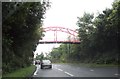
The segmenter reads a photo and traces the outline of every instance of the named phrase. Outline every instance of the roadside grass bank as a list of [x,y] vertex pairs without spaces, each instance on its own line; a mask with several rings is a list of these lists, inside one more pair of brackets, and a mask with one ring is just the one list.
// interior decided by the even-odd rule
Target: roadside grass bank
[[102,64],[90,63],[86,63],[74,62],[68,62],[66,63],[61,62],[57,63],[54,64],[66,64],[75,65],[83,67],[120,67],[120,64]]
[[90,63],[73,63],[76,65],[87,67],[120,67],[120,65],[110,64],[102,64]]
[[[9,73],[5,75],[2,75],[3,78],[2,79],[7,79],[8,77],[16,77],[16,79],[17,79],[17,77],[19,77],[19,79],[24,79],[24,77],[30,77],[33,74],[36,68],[36,66],[34,65],[24,68],[15,71],[11,73]],[[15,78],[14,79],[15,79]]]

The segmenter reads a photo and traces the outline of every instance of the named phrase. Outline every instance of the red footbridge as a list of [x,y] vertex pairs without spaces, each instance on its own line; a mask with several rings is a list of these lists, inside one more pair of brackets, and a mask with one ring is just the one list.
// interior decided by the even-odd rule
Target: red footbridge
[[[52,41],[41,40],[40,39],[39,44],[54,43],[63,43],[68,44],[66,43],[73,44],[80,44],[80,41],[78,37],[78,34],[77,30],[74,30],[67,28],[56,26],[51,26],[49,27],[44,28],[42,29],[46,32],[49,31],[53,31],[54,35],[54,40]],[[57,39],[58,37],[57,33],[58,31],[63,32],[69,34],[69,38],[68,36],[69,39],[62,41],[61,41]],[[72,38],[71,39],[71,37],[72,37]]]

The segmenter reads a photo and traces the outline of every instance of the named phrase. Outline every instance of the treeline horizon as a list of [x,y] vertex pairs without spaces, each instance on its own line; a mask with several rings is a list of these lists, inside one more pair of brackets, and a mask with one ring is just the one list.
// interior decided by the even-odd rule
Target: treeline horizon
[[80,39],[78,39],[82,42],[79,44],[61,44],[60,47],[56,48],[53,49],[51,53],[50,51],[51,59],[55,62],[73,62],[78,61],[82,63],[88,63],[105,64],[120,64],[119,57],[120,56],[119,52],[119,47],[118,45],[120,33],[120,2],[119,0],[115,0],[112,5],[112,8],[110,9],[108,8],[103,11],[103,12],[98,14],[98,16],[94,17],[94,14],[92,14],[85,12],[83,16],[82,17],[78,17],[77,26],[79,27],[78,32],[79,33],[78,36]]

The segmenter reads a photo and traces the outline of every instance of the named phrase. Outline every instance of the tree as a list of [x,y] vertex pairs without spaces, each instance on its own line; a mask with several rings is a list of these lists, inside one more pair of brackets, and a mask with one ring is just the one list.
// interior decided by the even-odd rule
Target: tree
[[88,57],[88,59],[90,55],[91,56],[92,55],[90,51],[91,46],[90,41],[91,43],[91,37],[94,32],[95,26],[93,26],[93,18],[94,18],[93,14],[90,14],[85,12],[83,16],[83,17],[78,18],[77,24],[79,27],[79,35],[78,35],[80,39],[81,42],[80,47],[81,51],[79,52],[81,56],[86,56],[82,58]]
[[78,39],[82,42],[79,44],[75,44],[69,45],[70,49],[70,51],[68,54],[67,48],[68,48],[67,44],[61,44],[60,47],[56,48],[53,49],[51,53],[52,59],[56,59],[62,61],[62,62],[66,62],[77,61],[85,63],[90,63],[107,64],[120,64],[119,57],[120,56],[119,51],[119,47],[118,43],[120,35],[120,16],[120,2],[119,0],[115,0],[117,1],[113,2],[112,9],[106,9],[96,17],[94,18],[93,14],[87,13],[85,12],[83,16],[78,18],[77,24],[79,28],[78,31],[79,31],[78,33],[79,35],[77,36],[81,39]]
[[36,60],[40,60],[44,59],[44,54],[42,52],[41,54],[36,56]]
[[43,14],[44,15],[49,4],[48,3],[48,2],[43,1],[43,3],[37,2],[3,2],[2,5],[2,12],[3,16],[2,21],[3,21],[2,26],[2,34],[3,38],[2,39],[3,43],[2,45],[3,55],[2,53],[3,61],[3,74],[10,72],[23,67],[30,66],[33,59],[33,52],[36,50],[37,44],[39,41],[40,38],[41,40],[43,36],[42,23],[44,18]]

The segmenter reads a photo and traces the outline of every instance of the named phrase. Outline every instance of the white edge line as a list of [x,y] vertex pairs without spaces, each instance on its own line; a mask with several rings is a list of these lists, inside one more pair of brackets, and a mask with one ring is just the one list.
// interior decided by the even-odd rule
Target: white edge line
[[34,73],[34,75],[37,75],[37,69]]
[[39,71],[40,66],[35,65],[37,66],[35,67],[37,67],[35,73],[34,71],[34,75],[37,75],[38,69]]

